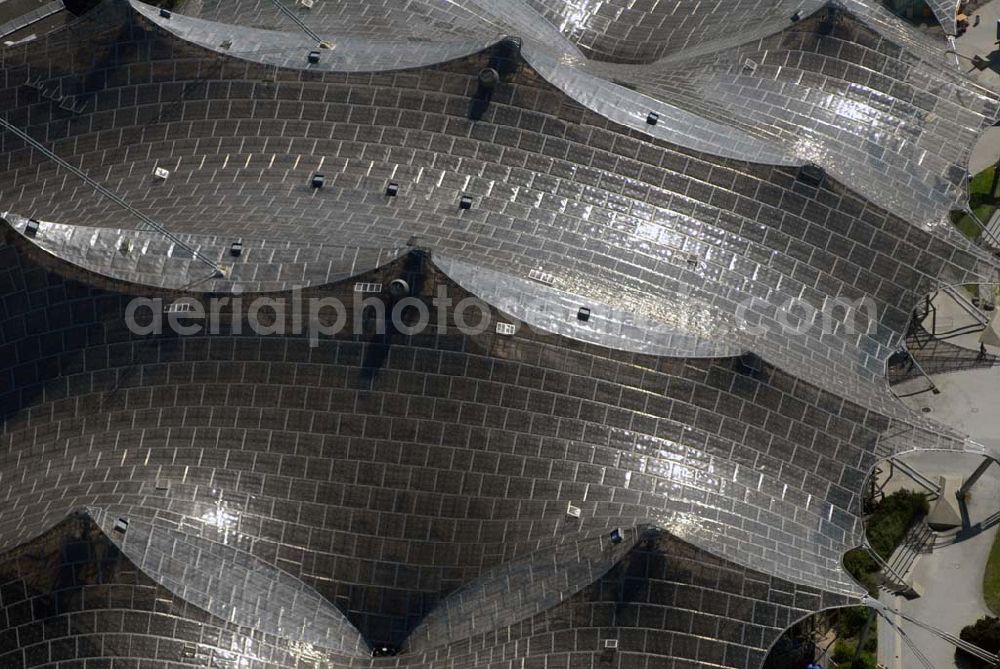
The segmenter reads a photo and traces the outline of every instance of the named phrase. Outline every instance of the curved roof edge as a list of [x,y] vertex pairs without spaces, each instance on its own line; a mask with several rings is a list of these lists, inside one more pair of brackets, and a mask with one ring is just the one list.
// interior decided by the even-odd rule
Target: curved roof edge
[[[293,641],[308,643],[351,657],[362,658],[371,656],[371,649],[358,630],[335,605],[302,580],[272,565],[230,541],[213,540],[187,531],[165,527],[130,515],[128,507],[88,508],[88,513],[105,536],[146,575],[179,597],[221,619]],[[225,513],[225,506],[205,505],[208,509],[202,520],[206,530],[216,530],[223,535],[236,532],[237,516]],[[230,598],[218,596],[220,591],[232,588],[234,582],[242,584]],[[127,521],[127,532],[115,531],[120,512]]]
[[[648,136],[699,152],[737,160],[772,165],[802,166],[803,162],[774,144],[751,136],[740,130],[697,115],[615,82],[590,74],[580,67],[549,55],[531,42],[526,42],[522,53],[526,61],[543,79],[586,108],[614,122]],[[655,124],[649,123],[647,119],[651,111],[659,116]]]
[[[738,355],[745,350],[737,343],[726,341],[712,341],[672,329],[664,324],[623,309],[547,285],[542,274],[535,282],[451,258],[444,253],[434,252],[431,260],[448,278],[472,294],[530,328],[607,348],[657,356],[717,358]],[[588,308],[587,320],[581,320],[580,311]]]
[[[149,22],[180,39],[223,55],[271,66],[315,72],[375,72],[418,68],[459,59],[481,51],[502,39],[504,35],[491,32],[479,40],[447,42],[400,40],[376,40],[358,37],[340,36],[319,44],[307,34],[246,27],[172,13],[167,17],[162,16],[159,9],[136,0],[129,0],[132,9]],[[309,62],[312,51],[318,54],[316,62]]]
[[[379,268],[406,254],[409,248],[360,248],[349,246],[243,238],[237,239],[205,234],[175,234],[169,238],[157,232],[114,228],[88,227],[34,220],[8,212],[0,214],[0,227],[12,243],[26,252],[42,265],[62,264],[52,270],[93,285],[127,293],[146,292],[151,289],[197,293],[275,293],[336,283]],[[217,271],[195,258],[193,251],[216,262]]]

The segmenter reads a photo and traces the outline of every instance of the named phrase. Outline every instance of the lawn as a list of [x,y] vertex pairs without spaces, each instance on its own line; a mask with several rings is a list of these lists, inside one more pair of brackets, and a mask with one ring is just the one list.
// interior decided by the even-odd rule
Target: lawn
[[1000,615],[1000,533],[998,533],[993,543],[984,574],[983,581],[983,588],[984,598],[989,609],[995,615]]
[[[991,166],[974,176],[969,183],[970,207],[977,217],[984,225],[988,224],[989,218],[1000,205],[1000,199],[990,192],[995,171],[995,167]],[[976,240],[982,232],[980,226],[967,214],[960,212],[953,212],[952,219],[957,228],[970,239]]]

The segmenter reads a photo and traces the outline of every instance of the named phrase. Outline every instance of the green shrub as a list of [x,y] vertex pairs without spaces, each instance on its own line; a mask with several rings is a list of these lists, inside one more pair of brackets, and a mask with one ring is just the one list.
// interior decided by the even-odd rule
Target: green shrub
[[853,549],[844,555],[844,568],[873,596],[878,596],[879,581],[875,575],[879,570],[879,566],[866,549]]
[[916,491],[900,490],[888,496],[876,507],[866,523],[867,537],[872,548],[882,559],[888,559],[896,548],[901,544],[907,532],[916,520],[928,513],[929,506],[925,495]]
[[[970,179],[968,188],[969,192],[969,205],[983,225],[987,225],[991,216],[1000,204],[1000,198],[996,197],[991,191],[995,168],[990,166]],[[980,237],[983,229],[966,213],[959,211],[955,211],[951,213],[952,221],[963,234],[974,241]]]
[[863,606],[855,606],[837,610],[837,637],[844,638],[858,636],[860,635],[869,617],[870,609]]
[[850,639],[838,639],[835,643],[832,658],[838,665],[849,666],[853,659],[856,651],[857,645],[856,640]]

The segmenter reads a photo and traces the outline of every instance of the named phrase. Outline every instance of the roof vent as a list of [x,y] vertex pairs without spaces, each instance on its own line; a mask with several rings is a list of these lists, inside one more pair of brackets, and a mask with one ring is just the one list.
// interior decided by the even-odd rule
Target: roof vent
[[400,279],[396,279],[391,281],[388,288],[390,295],[396,298],[401,298],[410,294],[410,287],[407,281]]
[[748,58],[744,60],[743,69],[744,73],[750,74],[754,74],[758,66],[758,62]]
[[162,180],[166,180],[170,175],[169,171],[161,167],[155,167],[153,173],[155,177]]
[[647,116],[646,122],[647,124],[655,126],[659,119],[659,114],[656,112],[649,112]]
[[591,314],[591,309],[586,307],[581,307],[578,312],[577,315],[578,320],[585,322],[589,321]]
[[114,527],[114,531],[123,534],[127,531],[128,525],[127,519],[121,517],[116,520]]
[[34,237],[36,236],[40,226],[40,222],[34,219],[29,219],[26,224],[24,234],[29,237]]
[[162,18],[169,19],[173,16],[170,10],[163,8],[161,8],[159,12],[159,16]]
[[582,514],[582,511],[580,507],[574,506],[571,501],[568,505],[566,512],[567,516],[575,518],[580,518]]
[[311,64],[315,64],[319,63],[320,57],[320,51],[310,51],[308,54],[308,62]]
[[241,241],[237,241],[232,244],[230,248],[230,255],[233,257],[241,257],[243,250],[243,245]]
[[325,175],[316,173],[312,178],[311,183],[312,188],[319,189],[323,187],[325,183]]
[[490,66],[479,71],[478,78],[479,82],[482,87],[491,90],[495,88],[500,81],[500,75],[498,71]]
[[399,184],[395,182],[389,182],[386,188],[386,196],[391,197],[397,197],[399,190]]
[[460,209],[468,210],[472,208],[473,201],[471,196],[467,195],[462,195],[460,199],[459,204]]
[[610,540],[612,544],[619,544],[623,541],[624,537],[621,528],[616,528],[611,531],[610,536]]

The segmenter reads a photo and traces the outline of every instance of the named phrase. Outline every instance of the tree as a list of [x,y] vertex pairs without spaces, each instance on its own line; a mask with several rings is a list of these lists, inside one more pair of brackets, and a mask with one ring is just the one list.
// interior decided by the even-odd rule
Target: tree
[[[990,653],[996,654],[1000,652],[1000,618],[989,616],[985,616],[973,624],[965,627],[960,633],[960,638],[964,641],[972,644]],[[964,656],[967,666],[985,669],[990,669],[991,665],[969,655],[960,650],[956,651]]]

